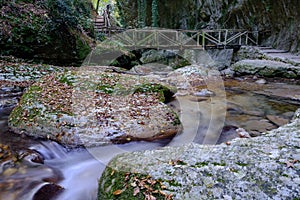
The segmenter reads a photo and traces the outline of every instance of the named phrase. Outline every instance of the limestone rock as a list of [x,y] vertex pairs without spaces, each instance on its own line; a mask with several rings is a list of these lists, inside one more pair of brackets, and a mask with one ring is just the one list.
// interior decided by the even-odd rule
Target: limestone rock
[[293,119],[291,120],[295,120],[300,119],[300,109],[298,109],[294,114]]
[[54,140],[64,145],[77,146],[83,145],[88,147],[109,144],[113,142],[118,143],[128,142],[134,140],[151,140],[173,136],[181,131],[181,125],[178,117],[173,110],[163,103],[174,94],[168,87],[149,81],[145,78],[138,76],[105,72],[97,71],[69,72],[46,76],[28,89],[26,93],[23,95],[19,105],[14,109],[9,118],[9,125],[12,130],[17,133],[24,133],[28,135],[41,138]]
[[226,68],[230,67],[233,56],[233,49],[224,49],[218,50],[220,49],[216,49],[212,50],[207,50],[208,53],[215,62],[215,64],[214,68],[215,68],[220,71],[224,70]]
[[235,73],[245,75],[258,75],[266,77],[274,77],[293,78],[297,78],[298,76],[297,74],[300,69],[299,67],[296,67],[292,65],[281,62],[265,60],[242,60],[232,65],[232,68]]
[[244,129],[243,128],[240,128],[236,129],[236,131],[239,137],[242,138],[250,138],[251,137],[249,133]]
[[173,58],[175,58],[176,54],[174,52],[165,50],[150,50],[143,53],[141,58],[140,59],[140,60],[143,64],[159,62],[164,63],[168,63],[168,59]]
[[268,82],[264,79],[260,79],[256,81],[255,82],[255,83],[262,84],[266,84]]
[[215,95],[214,92],[210,91],[206,89],[203,89],[197,92],[194,92],[193,95],[199,97],[209,97]]
[[[209,145],[187,144],[180,147],[167,147],[157,150],[150,150],[123,154],[116,157],[110,162],[99,182],[99,188],[98,199],[102,199],[110,196],[115,191],[111,188],[123,188],[123,183],[115,180],[123,180],[127,175],[137,177],[145,176],[157,181],[164,186],[163,193],[172,194],[173,200],[190,199],[277,199],[298,198],[300,194],[300,179],[299,170],[300,166],[299,157],[300,153],[299,144],[300,133],[299,126],[300,122],[298,119],[291,123],[258,137],[245,139],[241,138],[235,139],[229,143],[218,145]],[[134,189],[130,185],[123,191],[127,198],[132,197],[133,193],[129,192]],[[121,193],[120,198],[125,197]]]
[[174,70],[173,69],[173,68],[169,66],[157,63],[149,63],[151,64],[138,65],[133,67],[130,71],[132,71],[138,74],[154,74],[165,75]]

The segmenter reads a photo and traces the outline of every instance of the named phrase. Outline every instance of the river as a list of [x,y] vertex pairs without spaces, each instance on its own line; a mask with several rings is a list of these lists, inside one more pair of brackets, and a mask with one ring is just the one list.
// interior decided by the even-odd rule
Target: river
[[[9,132],[7,125],[7,118],[10,110],[2,110],[0,121],[0,143],[9,145],[16,151],[30,152],[19,166],[15,168],[9,169],[0,174],[0,199],[11,200],[27,200],[50,199],[52,196],[51,192],[62,191],[54,198],[58,200],[95,200],[97,197],[97,182],[106,166],[112,157],[120,153],[150,149],[155,149],[170,145],[174,146],[183,144],[191,141],[199,143],[219,143],[227,141],[238,136],[235,130],[238,126],[244,128],[250,133],[257,134],[260,130],[264,131],[278,127],[275,123],[269,120],[265,117],[276,116],[282,119],[290,120],[294,112],[299,106],[299,102],[274,99],[266,96],[239,90],[227,90],[226,107],[226,119],[222,125],[220,134],[217,139],[207,139],[206,135],[209,129],[209,125],[218,113],[213,114],[210,108],[212,101],[195,101],[189,96],[181,98],[180,102],[176,101],[170,103],[171,107],[185,106],[189,106],[190,110],[181,111],[181,119],[187,124],[184,128],[183,133],[170,140],[163,140],[151,142],[135,142],[119,145],[114,145],[87,149],[83,148],[69,149],[51,141],[40,140],[17,135]],[[52,186],[44,190],[40,189],[46,186]],[[193,103],[197,109],[193,109]],[[253,128],[253,124],[258,125]]]

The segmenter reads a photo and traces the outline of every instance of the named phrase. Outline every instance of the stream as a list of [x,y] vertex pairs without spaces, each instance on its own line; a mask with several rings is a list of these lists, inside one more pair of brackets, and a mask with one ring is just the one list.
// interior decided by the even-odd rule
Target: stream
[[[10,110],[1,110],[0,123],[0,143],[10,145],[14,151],[29,152],[28,154],[24,153],[24,158],[20,166],[13,168],[6,168],[0,176],[0,199],[11,200],[30,200],[49,199],[53,198],[59,200],[93,200],[97,199],[97,182],[106,166],[112,157],[120,153],[150,149],[156,149],[166,146],[174,146],[179,145],[193,141],[202,144],[220,143],[225,142],[238,136],[235,130],[239,127],[243,128],[252,135],[259,135],[260,132],[264,132],[278,127],[280,123],[286,123],[292,118],[293,114],[299,106],[299,102],[295,101],[274,99],[263,95],[247,91],[227,89],[226,92],[226,119],[217,129],[217,137],[209,138],[205,135],[210,134],[209,130],[219,122],[217,118],[220,114],[217,112],[214,114],[210,108],[212,101],[198,101],[189,96],[181,97],[180,101],[171,102],[169,105],[181,112],[181,118],[186,125],[182,134],[177,135],[173,139],[148,142],[135,142],[119,145],[115,145],[86,149],[82,148],[74,149],[68,149],[54,142],[50,141],[38,140],[10,133],[7,126],[7,120]],[[185,111],[178,109],[178,106],[188,108]],[[56,191],[61,191],[58,195],[54,195]],[[216,123],[210,124],[216,119]]]

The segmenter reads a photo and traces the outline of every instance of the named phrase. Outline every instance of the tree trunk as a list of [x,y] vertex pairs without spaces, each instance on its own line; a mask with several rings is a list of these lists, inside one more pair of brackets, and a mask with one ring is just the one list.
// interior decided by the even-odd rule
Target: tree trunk
[[146,14],[147,4],[146,0],[138,0],[138,25],[141,29],[142,28],[146,26]]
[[158,27],[158,0],[152,0],[152,27]]

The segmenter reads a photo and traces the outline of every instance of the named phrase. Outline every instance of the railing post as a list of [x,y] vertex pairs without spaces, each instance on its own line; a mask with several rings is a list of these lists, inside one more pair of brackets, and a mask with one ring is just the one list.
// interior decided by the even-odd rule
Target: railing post
[[225,37],[224,41],[225,43],[224,44],[226,47],[227,43],[228,31],[227,28],[225,32]]
[[248,32],[247,30],[246,37],[246,46],[248,46]]
[[136,31],[136,29],[133,29],[133,33],[132,34],[133,40],[131,41],[134,41],[134,44],[133,44],[136,49],[137,44]]
[[202,47],[204,51],[205,49],[205,31],[202,31]]
[[155,30],[155,41],[157,48],[158,49],[159,49],[159,45],[158,34],[159,34],[158,30]]
[[256,31],[257,35],[256,40],[256,46],[258,46],[259,37],[259,33],[260,32]]
[[218,44],[221,44],[221,31],[219,31],[218,34]]

